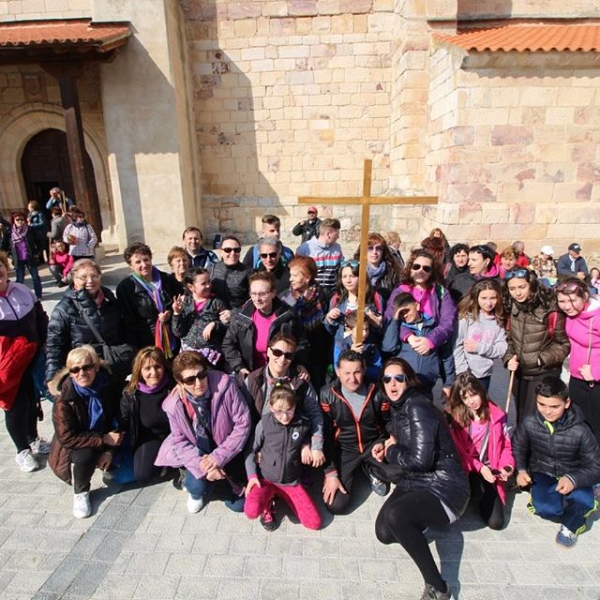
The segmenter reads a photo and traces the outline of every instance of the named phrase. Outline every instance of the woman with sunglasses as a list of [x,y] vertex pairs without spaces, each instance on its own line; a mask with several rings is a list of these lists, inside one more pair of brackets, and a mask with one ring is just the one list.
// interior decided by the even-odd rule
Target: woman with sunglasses
[[448,600],[452,597],[450,586],[443,580],[429,548],[429,544],[423,532],[427,527],[442,527],[457,520],[464,512],[469,500],[469,483],[453,441],[445,418],[430,400],[417,391],[418,379],[412,368],[403,359],[393,358],[385,363],[382,370],[380,393],[390,404],[391,419],[388,428],[389,437],[385,442],[376,444],[371,451],[377,462],[386,463],[386,471],[397,486],[382,507],[376,519],[375,530],[378,540],[384,544],[399,543],[411,557],[420,571],[425,582],[424,598]]
[[248,280],[250,272],[245,264],[240,261],[241,251],[241,244],[238,238],[232,235],[227,235],[222,238],[221,251],[221,260],[211,266],[211,290],[215,295],[223,300],[229,309],[239,308],[249,299],[249,287]]
[[536,413],[535,387],[546,376],[560,376],[563,361],[569,353],[570,345],[565,330],[565,316],[557,310],[556,298],[552,291],[539,284],[536,275],[528,269],[520,268],[507,272],[504,277],[503,290],[503,300],[507,322],[507,334],[508,349],[502,360],[509,371],[515,372],[513,391],[516,402],[517,419],[518,423],[528,416]]
[[70,351],[66,360],[66,367],[57,373],[49,385],[50,390],[56,398],[53,408],[53,421],[55,432],[52,442],[48,464],[56,475],[65,482],[73,485],[74,491],[73,515],[77,518],[85,518],[91,515],[90,493],[91,479],[97,467],[104,471],[109,470],[115,448],[121,444],[122,435],[118,421],[118,400],[122,386],[102,362],[92,346],[84,345]]
[[571,347],[569,366],[570,371],[569,398],[582,409],[585,419],[600,443],[600,300],[590,295],[587,284],[576,277],[569,277],[559,283],[555,289],[559,309],[567,316],[565,328]]
[[[408,261],[399,286],[394,290],[387,304],[386,319],[388,324],[392,322],[395,310],[394,305],[394,298],[400,294],[406,292],[411,294],[418,304],[419,313],[426,319],[431,320],[432,328],[421,336],[408,336],[400,341],[408,343],[419,354],[426,357],[432,350],[441,351],[450,339],[453,333],[456,319],[456,308],[448,290],[443,284],[443,280],[439,265],[428,251],[420,249],[413,252]],[[452,354],[452,349],[448,346],[448,354]]]
[[449,290],[456,304],[465,296],[466,296],[474,283],[483,278],[497,278],[499,274],[499,270],[495,262],[496,253],[486,244],[480,244],[469,248],[468,257],[468,267],[467,271],[455,277]]
[[[276,296],[276,284],[274,274],[259,270],[249,277],[250,299],[240,308],[232,311],[230,323],[222,345],[223,353],[230,371],[244,378],[253,370],[263,367],[267,364],[267,351],[271,338],[280,330],[294,335],[298,341],[299,349],[297,359],[300,364],[306,364],[304,353],[306,342],[302,328],[292,309]],[[305,368],[300,367],[306,378],[308,374]]]
[[274,386],[278,383],[284,383],[290,385],[296,392],[298,408],[311,421],[311,439],[310,454],[305,462],[316,467],[323,465],[325,458],[323,452],[323,416],[321,412],[316,391],[311,383],[306,381],[298,367],[293,365],[297,347],[296,339],[292,335],[280,332],[275,334],[270,341],[267,353],[267,366],[255,370],[249,374],[244,383],[243,390],[247,397],[250,406],[254,428],[263,416],[269,413],[269,406],[268,399]]
[[25,213],[20,211],[11,213],[12,224],[8,238],[12,255],[12,260],[16,273],[16,279],[17,283],[23,284],[25,277],[25,269],[27,268],[31,276],[33,282],[34,292],[39,301],[42,297],[42,285],[40,277],[38,273],[38,266],[40,262],[40,257],[32,229],[28,226]]
[[205,357],[193,351],[184,351],[173,360],[173,373],[177,386],[167,397],[162,406],[169,420],[171,433],[161,445],[155,464],[161,467],[185,468],[184,487],[188,494],[187,509],[189,513],[198,513],[204,507],[216,482],[223,479],[229,484],[231,494],[225,505],[235,512],[242,512],[244,507],[243,488],[245,481],[244,459],[242,452],[251,432],[251,419],[248,405],[233,378],[219,371],[211,370]]
[[[334,336],[334,344],[342,341],[344,335],[345,315],[358,309],[359,260],[346,260],[341,263],[338,275],[336,291],[330,299],[329,308],[324,320],[325,327],[330,334]],[[385,310],[385,300],[381,293],[373,288],[367,278],[365,306],[365,317],[368,319],[371,331],[380,338],[384,321],[383,314]]]
[[[397,262],[393,256],[385,239],[381,234],[371,232],[368,237],[367,256],[367,274],[371,287],[380,291],[385,298],[388,298],[392,291],[398,284],[400,280],[401,271]],[[354,256],[354,260],[360,260],[360,248],[358,248]]]

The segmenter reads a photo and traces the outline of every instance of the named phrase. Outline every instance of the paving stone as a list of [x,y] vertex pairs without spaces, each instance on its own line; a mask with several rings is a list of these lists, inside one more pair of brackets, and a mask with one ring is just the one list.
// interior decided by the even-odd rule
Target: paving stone
[[244,577],[251,578],[259,578],[270,577],[275,578],[281,576],[283,558],[275,556],[246,556],[244,570]]
[[209,557],[205,565],[204,573],[206,576],[217,577],[224,577],[239,578],[243,577],[244,563],[244,556],[237,556],[217,555],[215,556],[209,556]]
[[139,582],[143,576],[130,573],[124,574],[114,574],[108,573],[98,586],[92,598],[99,599],[124,600],[133,598]]
[[246,578],[239,579],[226,577],[222,579],[219,588],[216,600],[239,600],[242,598],[257,598],[259,590],[259,580],[245,579]]
[[300,594],[300,582],[277,579],[263,579],[260,584],[260,589],[258,599],[261,600],[297,600]]
[[194,554],[171,554],[165,568],[165,574],[170,575],[176,575],[181,576],[193,574],[198,574],[203,573],[207,559],[206,556]]
[[178,576],[170,575],[159,575],[149,574],[141,579],[134,594],[134,598],[142,600],[146,600],[150,598],[165,599],[165,600],[175,598],[180,579]]
[[[182,576],[175,596],[176,600],[213,600],[217,597],[221,581],[218,577],[206,577]],[[237,600],[242,600],[240,595]]]
[[133,554],[126,568],[126,572],[143,573],[162,574],[169,559],[170,554],[159,552],[161,553],[139,553]]

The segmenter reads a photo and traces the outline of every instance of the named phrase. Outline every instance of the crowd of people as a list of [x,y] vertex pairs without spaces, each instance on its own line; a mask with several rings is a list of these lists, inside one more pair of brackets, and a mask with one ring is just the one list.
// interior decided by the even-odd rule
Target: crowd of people
[[[567,549],[575,544],[597,502],[600,467],[600,301],[578,243],[555,262],[553,249],[545,245],[534,259],[527,257],[520,241],[499,252],[492,244],[450,244],[438,228],[403,260],[398,234],[368,233],[366,298],[358,298],[360,248],[347,260],[337,240],[341,229],[338,219],[319,219],[316,206],[292,230],[302,240],[295,253],[280,243],[280,220],[274,214],[263,217],[260,239],[241,259],[242,245],[235,234],[222,236],[220,254],[204,249],[202,232],[189,226],[168,256],[171,274],[156,268],[150,246],[134,242],[123,254],[130,271],[114,292],[102,284],[102,270],[93,257],[95,235],[78,209],[69,206],[71,218],[55,241],[55,251],[71,260],[54,259],[56,284],[67,288],[48,319],[41,304],[41,286],[32,271],[35,242],[32,218],[16,212],[5,236],[18,282],[9,281],[9,254],[0,251],[0,400],[20,470],[31,472],[39,467],[38,454],[49,454],[49,467],[74,488],[73,515],[83,519],[91,514],[90,488],[95,469],[102,469],[105,481],[170,481],[185,492],[188,512],[197,513],[210,501],[223,496],[227,507],[275,531],[282,516],[277,502],[286,503],[305,528],[320,529],[323,519],[310,485],[322,472],[322,504],[334,516],[351,510],[357,478],[365,477],[373,493],[387,497],[375,522],[375,535],[383,544],[399,543],[416,563],[426,583],[422,598],[449,599],[452,594],[431,554],[424,531],[459,520],[471,499],[488,527],[501,530],[507,523],[506,496],[516,486],[531,489],[531,512],[561,522],[555,541]],[[511,375],[518,425],[511,439],[506,414],[489,396],[490,378],[501,362]],[[54,437],[50,443],[39,437],[36,425],[43,396],[53,399]],[[21,283],[26,265],[32,274],[35,294]],[[560,380],[565,358],[569,357],[569,385]],[[357,331],[357,311],[364,305],[364,330]],[[440,380],[442,389],[442,410],[433,390]]]

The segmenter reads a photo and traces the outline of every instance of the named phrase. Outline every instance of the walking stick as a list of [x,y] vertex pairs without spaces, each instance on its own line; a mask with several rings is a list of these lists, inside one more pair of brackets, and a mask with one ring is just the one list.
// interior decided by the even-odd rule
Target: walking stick
[[512,392],[513,382],[514,384],[515,371],[511,371],[509,381],[506,401],[505,408],[505,412],[507,416],[509,412]]

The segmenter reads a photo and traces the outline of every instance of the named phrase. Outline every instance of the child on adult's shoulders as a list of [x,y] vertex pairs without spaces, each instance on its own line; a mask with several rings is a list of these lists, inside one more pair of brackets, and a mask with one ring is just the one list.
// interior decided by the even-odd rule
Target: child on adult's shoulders
[[366,370],[366,374],[365,378],[368,383],[377,383],[382,363],[382,357],[378,346],[370,336],[370,325],[366,315],[363,324],[363,330],[362,341],[358,342],[357,315],[357,311],[351,311],[345,315],[344,328],[344,337],[336,342],[334,349],[333,364],[337,364],[338,359],[342,352],[346,350],[351,349],[361,354],[365,362]]
[[570,402],[567,385],[559,377],[547,376],[536,387],[536,413],[525,418],[520,424],[512,441],[517,470],[517,483],[521,488],[530,487],[531,499],[528,507],[531,512],[547,519],[560,519],[561,525],[555,539],[556,543],[565,548],[573,547],[577,543],[577,538],[586,528],[586,518],[597,509],[593,486],[600,481],[600,448],[580,409]]

